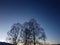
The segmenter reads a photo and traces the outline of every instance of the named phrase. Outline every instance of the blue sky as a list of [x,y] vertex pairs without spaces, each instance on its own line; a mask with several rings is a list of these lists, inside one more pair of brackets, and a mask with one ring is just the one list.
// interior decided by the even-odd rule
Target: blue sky
[[28,0],[30,1],[26,0],[21,1],[23,0],[18,1],[20,0],[12,0],[14,1],[10,0],[9,1],[7,0],[3,1],[5,0],[1,1],[0,2],[0,41],[5,41],[5,40],[7,36],[7,32],[11,29],[11,27],[13,24],[18,22],[23,23],[26,21],[30,20],[31,18],[35,18],[37,21],[41,26],[42,27],[43,27],[47,36],[47,41],[54,43],[60,43],[60,2],[59,4],[60,1],[56,0],[48,0],[50,1],[46,0],[45,1],[43,0],[38,1],[40,0]]

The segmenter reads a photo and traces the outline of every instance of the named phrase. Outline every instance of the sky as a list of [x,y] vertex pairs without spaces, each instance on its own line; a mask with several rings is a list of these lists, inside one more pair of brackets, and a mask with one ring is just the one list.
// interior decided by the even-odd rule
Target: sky
[[18,22],[22,24],[26,21],[28,21],[32,18],[36,19],[36,20],[41,26],[42,27],[43,27],[47,37],[47,41],[50,43],[60,43],[60,1],[58,0],[0,0],[0,41],[4,42],[5,40],[6,42],[7,33],[11,28],[11,27],[14,23],[18,23]]

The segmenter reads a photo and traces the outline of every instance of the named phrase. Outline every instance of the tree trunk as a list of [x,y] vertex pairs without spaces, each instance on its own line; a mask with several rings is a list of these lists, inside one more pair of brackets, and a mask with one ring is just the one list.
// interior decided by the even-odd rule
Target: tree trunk
[[16,45],[18,44],[13,44]]
[[15,43],[14,41],[14,45],[17,45],[16,41]]
[[35,36],[35,31],[33,37],[34,35],[34,45],[36,45],[35,39],[36,41]]
[[25,44],[23,45],[27,45],[27,32],[25,32]]

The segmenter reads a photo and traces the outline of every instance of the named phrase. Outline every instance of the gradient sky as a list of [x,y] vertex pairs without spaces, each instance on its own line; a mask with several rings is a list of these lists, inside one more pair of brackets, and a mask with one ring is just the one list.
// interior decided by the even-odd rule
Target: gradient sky
[[35,18],[37,21],[41,26],[42,27],[44,28],[47,38],[47,41],[51,43],[60,43],[60,1],[58,0],[48,0],[50,1],[46,0],[39,0],[41,1],[37,0],[19,0],[21,1],[17,0],[8,0],[10,1],[6,0],[1,0],[3,1],[0,0],[0,41],[5,41],[6,37],[7,37],[7,33],[11,28],[11,27],[13,24],[18,22],[23,23],[26,21],[30,20],[31,18]]

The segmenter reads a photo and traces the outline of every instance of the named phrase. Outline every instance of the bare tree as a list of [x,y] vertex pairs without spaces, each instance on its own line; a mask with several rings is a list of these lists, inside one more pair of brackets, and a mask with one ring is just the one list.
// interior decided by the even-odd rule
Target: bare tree
[[[42,30],[43,28],[42,29],[38,23],[37,23],[35,19],[31,19],[28,23],[29,23],[29,28],[32,32],[33,39],[34,45],[36,45],[37,38],[38,39],[43,39],[45,41],[46,36],[44,32],[44,30]],[[39,38],[40,37],[42,38]]]
[[40,32],[41,34],[39,38],[37,39],[41,39],[45,42],[47,38],[43,28],[39,28],[43,31]]
[[10,41],[14,44],[17,45],[17,43],[19,32],[21,24],[19,23],[17,23],[13,25],[11,30],[7,32],[8,37],[8,41]]
[[29,45],[29,43],[31,39],[30,36],[31,38],[31,32],[29,28],[28,22],[25,22],[23,25],[23,29],[21,31],[21,35],[22,33],[21,37],[23,38],[24,45]]
[[30,21],[26,22],[25,21],[22,25],[19,23],[17,23],[13,25],[11,30],[9,31],[8,31],[7,35],[8,33],[9,40],[10,40],[14,43],[12,44],[18,45],[16,44],[20,41],[24,42],[24,45],[29,45],[30,42],[34,43],[34,45],[36,45],[36,41],[38,41],[38,39],[41,39],[45,41],[46,37],[43,27],[42,29],[38,23],[37,23],[35,19],[31,19]]
[[25,43],[25,45],[29,45],[27,43],[31,42],[35,44],[33,45],[36,45],[36,41],[38,41],[38,39],[41,39],[45,41],[45,38],[46,36],[44,32],[43,27],[42,29],[38,23],[37,23],[35,19],[31,19],[30,21],[26,22],[23,24],[24,28],[24,31],[21,31],[24,33],[22,34],[24,38],[23,40]]

